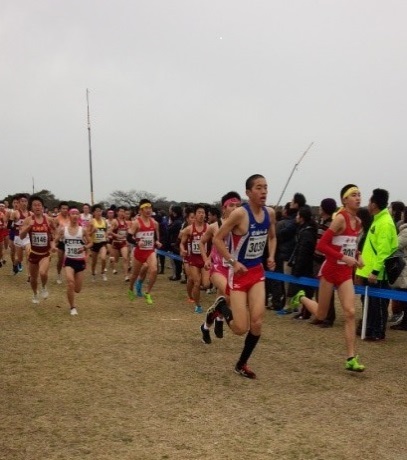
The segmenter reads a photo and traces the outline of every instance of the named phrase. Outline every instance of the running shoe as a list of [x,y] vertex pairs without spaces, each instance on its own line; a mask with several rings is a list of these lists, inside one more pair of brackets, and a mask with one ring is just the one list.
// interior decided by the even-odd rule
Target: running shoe
[[23,271],[23,266],[21,262],[19,263],[18,264],[18,271],[21,272]]
[[200,305],[196,305],[198,306],[195,306],[194,312],[197,313],[201,314],[202,312],[203,314],[203,309]]
[[138,297],[142,297],[143,296],[142,291],[142,282],[141,280],[137,280],[136,283],[136,292]]
[[219,296],[209,308],[207,311],[206,316],[206,323],[208,326],[212,325],[216,317],[217,317],[222,314],[222,307],[227,305],[226,300],[224,296]]
[[206,344],[211,344],[212,340],[211,342],[210,332],[209,330],[204,328],[204,322],[200,327],[200,328],[202,335],[202,342]]
[[40,300],[38,294],[34,294],[32,298],[32,303],[35,304],[39,304],[40,302]]
[[13,270],[12,268],[14,275],[15,273],[15,275],[19,273],[18,264],[14,264],[16,265],[13,265]]
[[351,359],[346,361],[345,368],[347,370],[357,372],[362,372],[365,370],[365,366],[359,363],[358,359],[360,358],[357,356],[356,356]]
[[129,289],[127,293],[128,295],[129,300],[134,301],[136,296],[135,295],[133,290]]
[[290,305],[295,308],[296,308],[301,305],[301,298],[305,296],[305,292],[304,290],[300,290],[291,298]]
[[289,307],[286,307],[280,310],[276,311],[276,315],[282,316],[291,314],[293,313],[293,309]]
[[130,279],[127,275],[124,280],[125,282],[129,282]]
[[150,294],[149,293],[145,293],[144,296],[146,300],[146,302],[148,305],[152,305],[153,303],[153,301]]
[[236,365],[234,370],[235,372],[236,373],[244,377],[251,379],[256,379],[256,374],[246,365],[248,364],[245,364],[241,366]]
[[106,282],[108,279],[106,275],[107,274],[102,274],[102,280]]
[[43,299],[47,299],[49,295],[48,291],[47,291],[46,287],[43,287],[41,290],[41,296]]
[[393,314],[388,320],[389,323],[400,324],[403,319],[404,315],[404,311],[400,313]]
[[78,315],[77,309],[74,307],[75,308],[71,308],[70,313],[71,316],[75,316]]
[[60,273],[57,277],[56,283],[60,285],[61,283],[62,285],[62,281]]
[[115,275],[119,273],[118,272],[115,268],[112,273]]
[[216,319],[214,323],[214,332],[216,337],[219,338],[223,338],[223,326],[224,322],[225,321]]

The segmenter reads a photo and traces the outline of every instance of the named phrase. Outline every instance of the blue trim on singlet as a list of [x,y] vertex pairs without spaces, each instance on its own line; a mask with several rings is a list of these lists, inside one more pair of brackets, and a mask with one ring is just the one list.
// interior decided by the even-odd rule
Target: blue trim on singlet
[[270,225],[270,217],[267,208],[263,206],[264,218],[261,223],[257,222],[251,210],[249,205],[246,203],[241,206],[247,211],[249,219],[249,225],[248,232],[240,237],[237,246],[234,245],[234,235],[231,239],[232,247],[232,252],[235,258],[241,263],[247,267],[253,267],[262,263],[264,249],[261,255],[253,259],[249,259],[245,257],[250,237],[260,235],[266,235],[266,240],[264,246],[264,248],[267,243],[268,232]]

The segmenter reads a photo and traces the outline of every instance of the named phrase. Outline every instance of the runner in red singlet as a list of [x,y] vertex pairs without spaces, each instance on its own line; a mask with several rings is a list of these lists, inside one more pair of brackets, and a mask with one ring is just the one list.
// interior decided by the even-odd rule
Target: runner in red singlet
[[30,197],[29,206],[33,214],[25,219],[20,229],[19,235],[22,240],[28,235],[30,240],[30,251],[28,259],[29,266],[30,282],[33,293],[32,303],[39,304],[38,283],[38,276],[40,277],[41,283],[41,297],[44,299],[48,298],[49,294],[47,290],[48,273],[50,264],[50,253],[51,249],[55,249],[54,240],[55,226],[53,220],[49,216],[44,213],[44,203],[42,197],[34,195]]
[[192,291],[192,297],[195,303],[195,313],[203,313],[202,307],[200,304],[200,298],[201,284],[205,290],[210,287],[209,272],[204,269],[204,261],[202,257],[199,242],[205,232],[206,232],[208,225],[205,221],[205,209],[203,205],[197,204],[194,208],[195,219],[193,223],[187,227],[182,232],[180,247],[180,255],[187,258],[187,260],[189,267],[189,272],[188,276],[193,284]]
[[161,244],[159,241],[159,230],[158,223],[151,217],[152,213],[152,205],[149,199],[141,199],[139,207],[139,216],[133,222],[128,234],[128,241],[133,241],[135,244],[133,266],[128,293],[129,299],[134,301],[135,297],[134,290],[134,285],[139,275],[143,265],[147,263],[148,269],[148,275],[149,281],[148,286],[144,294],[147,304],[151,305],[153,302],[151,296],[151,291],[157,278],[157,266],[155,250],[156,247],[160,248]]
[[345,324],[345,339],[348,359],[345,364],[345,369],[361,373],[365,367],[359,363],[358,358],[355,353],[355,337],[356,333],[355,316],[355,296],[353,282],[353,273],[355,268],[363,266],[363,262],[357,250],[357,238],[361,230],[361,221],[356,215],[361,203],[361,193],[355,184],[349,184],[342,188],[340,195],[344,208],[337,213],[332,222],[319,241],[316,249],[323,253],[326,258],[320,269],[320,282],[318,302],[305,297],[305,293],[302,289],[291,299],[291,304],[297,308],[300,303],[319,320],[325,320],[328,311],[334,286],[337,288],[339,299],[344,312]]
[[121,255],[123,263],[123,272],[125,276],[124,280],[125,282],[129,281],[128,271],[129,263],[129,253],[127,239],[127,233],[129,228],[128,223],[125,218],[125,207],[121,206],[117,208],[117,216],[112,223],[110,230],[110,236],[112,240],[112,255],[114,258],[116,266]]

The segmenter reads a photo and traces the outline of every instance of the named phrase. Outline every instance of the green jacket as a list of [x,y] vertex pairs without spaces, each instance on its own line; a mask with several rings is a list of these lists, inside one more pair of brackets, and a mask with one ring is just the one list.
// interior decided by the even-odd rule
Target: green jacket
[[384,260],[394,252],[398,247],[398,240],[396,226],[387,208],[375,215],[372,223],[369,229],[362,251],[362,256],[365,266],[356,270],[356,275],[366,278],[372,273],[376,274],[379,280],[385,279]]

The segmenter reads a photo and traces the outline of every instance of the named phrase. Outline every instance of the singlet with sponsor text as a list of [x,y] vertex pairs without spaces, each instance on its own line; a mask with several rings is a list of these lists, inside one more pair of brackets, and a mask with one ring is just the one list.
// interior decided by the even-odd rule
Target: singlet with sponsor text
[[91,220],[94,227],[95,231],[93,234],[93,243],[101,243],[106,242],[107,224],[105,219],[103,218],[99,221],[95,219]]
[[[359,224],[356,229],[352,228],[349,215],[347,211],[342,210],[337,213],[341,213],[345,219],[346,225],[345,229],[342,233],[338,235],[334,235],[332,239],[331,245],[335,250],[340,252],[345,255],[356,258],[358,241],[357,240],[361,229]],[[346,265],[345,261],[339,260],[333,260],[327,256],[326,259],[326,263],[332,263],[342,265]]]
[[[226,261],[219,253],[219,252],[214,244],[212,244],[210,255],[211,255],[211,260],[213,265],[220,265],[229,268],[229,266]],[[231,245],[230,240],[231,242],[231,234],[229,233],[223,240],[228,250],[230,249]],[[219,225],[218,223],[218,229],[220,228],[223,222],[221,220]]]
[[85,254],[82,250],[84,243],[83,238],[84,230],[82,226],[78,226],[76,234],[72,235],[69,232],[69,228],[67,225],[64,229],[65,256],[68,258],[78,260],[82,260],[85,258]]
[[269,213],[266,207],[262,207],[264,217],[262,222],[257,222],[248,204],[247,203],[241,206],[248,212],[249,224],[248,232],[244,235],[237,235],[232,233],[231,244],[231,253],[234,258],[247,267],[253,267],[262,263],[263,255],[267,242],[268,236],[268,232],[270,225],[270,218]]
[[199,243],[203,235],[206,231],[208,227],[208,224],[206,223],[203,224],[202,230],[198,230],[195,225],[195,223],[192,223],[192,228],[191,233],[188,238],[188,243],[190,250],[190,254],[193,255],[197,256],[201,256],[201,253]]
[[136,233],[135,238],[138,249],[143,250],[150,250],[150,251],[154,249],[154,238],[155,230],[154,221],[151,219],[149,219],[149,223],[146,225],[142,219],[142,218],[138,217],[137,220],[139,225],[139,229]]
[[20,210],[19,211],[19,219],[15,220],[14,227],[15,231],[15,235],[18,236],[21,228],[25,219],[30,215],[31,215],[31,213],[30,211],[26,211],[24,212]]
[[37,222],[34,216],[32,215],[33,223],[29,232],[30,239],[31,243],[31,252],[37,254],[46,254],[49,252],[52,235],[52,230],[45,216],[43,216],[43,220],[41,223]]
[[125,241],[127,236],[128,226],[127,221],[123,220],[117,219],[117,227],[114,229],[113,234],[114,232],[117,236],[117,240],[115,240],[119,242],[121,241]]

